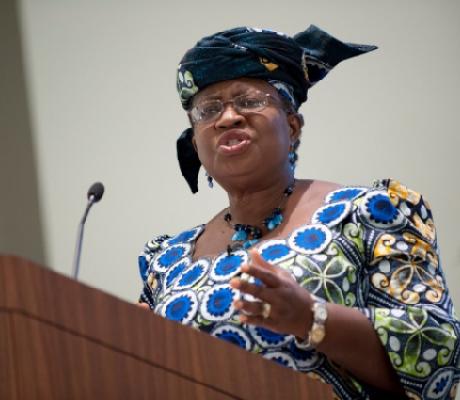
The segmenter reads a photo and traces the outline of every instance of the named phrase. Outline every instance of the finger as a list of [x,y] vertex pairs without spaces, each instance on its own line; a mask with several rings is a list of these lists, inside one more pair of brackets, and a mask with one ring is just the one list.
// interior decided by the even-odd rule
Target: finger
[[274,289],[252,284],[246,281],[239,278],[233,278],[230,282],[231,287],[240,291],[243,293],[251,295],[259,300],[266,302],[270,304],[277,304],[276,292],[274,292]]
[[252,265],[253,264],[259,265],[261,267],[273,272],[276,272],[277,267],[276,267],[272,264],[264,259],[260,253],[254,248],[253,248],[249,250],[249,254]]
[[232,278],[229,283],[232,288],[239,290],[244,293],[249,294],[255,297],[260,298],[262,289],[263,289],[263,286],[258,285],[250,283],[247,281],[243,279],[239,278]]
[[[256,268],[255,272],[250,275],[254,275],[259,271],[266,272],[266,285],[274,288],[283,286],[283,279],[287,278],[291,280],[296,281],[295,277],[288,271],[279,267],[279,266],[272,264],[264,259],[255,249],[250,249],[251,255],[250,260],[252,261],[248,264],[243,265],[241,270],[248,273],[252,268]],[[270,273],[273,278],[270,278]]]
[[280,286],[281,284],[279,277],[273,272],[266,269],[255,264],[246,264],[242,266],[241,271],[246,273],[258,279],[267,287],[275,288]]
[[276,332],[276,329],[273,324],[273,320],[270,319],[270,317],[266,319],[260,316],[252,316],[241,314],[240,313],[238,317],[241,323],[243,323],[261,327],[271,330],[275,332]]
[[148,310],[150,310],[150,308],[148,304],[146,303],[140,303],[136,304],[138,307]]
[[239,310],[245,314],[251,316],[263,315],[263,306],[264,302],[258,301],[236,300],[234,304],[235,309]]

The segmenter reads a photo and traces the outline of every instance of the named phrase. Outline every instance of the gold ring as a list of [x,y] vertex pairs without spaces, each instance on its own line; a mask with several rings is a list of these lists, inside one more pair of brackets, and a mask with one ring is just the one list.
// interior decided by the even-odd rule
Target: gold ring
[[264,319],[265,319],[269,318],[271,310],[271,305],[268,303],[263,303],[262,306],[262,314],[261,314]]

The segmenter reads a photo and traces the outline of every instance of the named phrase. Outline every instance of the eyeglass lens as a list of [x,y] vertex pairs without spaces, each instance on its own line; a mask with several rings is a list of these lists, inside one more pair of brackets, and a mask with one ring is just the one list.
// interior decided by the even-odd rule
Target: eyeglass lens
[[225,102],[219,99],[204,101],[194,107],[191,113],[195,122],[207,122],[218,118],[222,113],[227,104],[231,104],[237,112],[245,113],[246,112],[256,112],[261,111],[268,105],[268,99],[270,95],[262,93],[253,94],[238,96]]

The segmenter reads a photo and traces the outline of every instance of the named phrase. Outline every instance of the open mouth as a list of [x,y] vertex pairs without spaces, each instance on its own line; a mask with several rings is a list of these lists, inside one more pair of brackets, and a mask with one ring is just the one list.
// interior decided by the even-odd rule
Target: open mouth
[[237,145],[245,140],[245,139],[240,138],[236,138],[234,139],[230,139],[224,144],[227,146],[232,146]]
[[244,142],[248,142],[250,141],[250,137],[247,133],[242,130],[240,130],[232,129],[222,134],[218,141],[217,146],[218,147],[222,146],[231,147],[239,145]]
[[249,147],[251,140],[250,136],[245,132],[241,130],[232,129],[222,134],[218,141],[217,146],[217,151],[224,155],[235,155],[243,153]]
[[250,144],[250,140],[243,140],[233,139],[228,141],[223,144],[219,145],[217,150],[220,154],[227,155],[237,155],[242,153],[246,151]]

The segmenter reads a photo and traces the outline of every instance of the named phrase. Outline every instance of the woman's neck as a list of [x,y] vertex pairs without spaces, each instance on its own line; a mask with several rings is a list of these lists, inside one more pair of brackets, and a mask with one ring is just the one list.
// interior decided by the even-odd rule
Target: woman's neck
[[232,222],[236,224],[246,224],[258,226],[271,214],[275,208],[280,206],[285,196],[284,193],[287,187],[293,184],[294,178],[290,174],[268,181],[264,184],[258,184],[250,185],[244,190],[234,190],[228,191],[229,203],[229,211],[232,217]]

